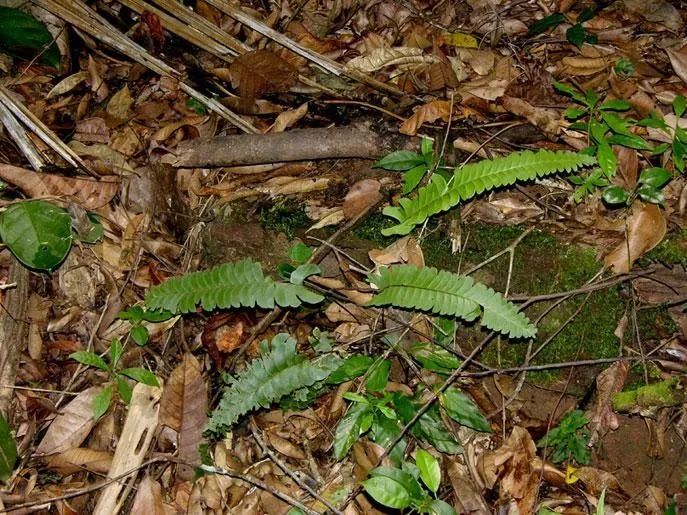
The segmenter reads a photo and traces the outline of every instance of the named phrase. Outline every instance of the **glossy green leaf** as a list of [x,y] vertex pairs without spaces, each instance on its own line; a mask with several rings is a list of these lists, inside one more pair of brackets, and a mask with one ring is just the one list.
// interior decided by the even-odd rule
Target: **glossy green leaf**
[[99,356],[93,352],[85,351],[77,351],[69,355],[70,358],[75,360],[85,365],[95,367],[105,371],[109,370],[107,363]]
[[672,179],[672,174],[663,168],[659,167],[651,167],[653,168],[648,168],[641,171],[638,183],[648,185],[654,188],[660,188]]
[[138,367],[122,369],[119,373],[136,381],[153,387],[160,387],[159,383],[155,375],[149,370]]
[[527,33],[527,37],[535,36],[544,32],[551,28],[556,27],[562,23],[566,22],[566,18],[562,13],[556,12],[537,21],[530,26]]
[[454,436],[445,426],[440,416],[438,407],[434,404],[418,421],[419,436],[425,439],[439,451],[448,454],[455,454],[462,453],[463,449]]
[[597,13],[597,8],[595,7],[587,7],[581,11],[577,18],[577,22],[579,23],[583,23],[592,19]]
[[297,267],[293,272],[291,272],[289,280],[291,284],[298,285],[303,285],[303,282],[309,277],[313,275],[319,275],[323,272],[318,265],[311,263],[307,263]]
[[353,445],[361,435],[365,417],[371,414],[369,405],[361,403],[354,403],[336,426],[334,438],[334,456],[337,460],[341,460],[346,456]]
[[606,111],[601,113],[602,118],[614,133],[619,134],[625,135],[629,137],[635,136],[630,132],[629,127],[631,122],[629,120],[619,117],[615,112]]
[[383,505],[391,508],[402,509],[406,508],[410,506],[410,497],[407,491],[398,483],[387,477],[380,476],[368,479],[362,483],[365,490],[374,500]]
[[624,204],[628,201],[629,197],[629,193],[620,187],[615,185],[613,185],[605,189],[603,193],[603,197],[606,202],[611,205],[615,205]]
[[583,116],[587,113],[587,109],[572,107],[568,107],[563,113],[565,118],[569,120],[576,120]]
[[407,472],[397,468],[381,466],[370,471],[369,474],[372,477],[386,477],[400,484],[408,494],[412,503],[418,503],[428,496],[423,490],[417,479]]
[[403,178],[403,194],[407,194],[413,191],[420,183],[428,170],[427,165],[423,163],[412,168],[404,173]]
[[477,431],[487,432],[491,432],[491,427],[489,422],[475,403],[472,398],[457,388],[450,386],[440,397],[441,404],[451,418],[462,425],[469,427]]
[[597,157],[599,165],[604,175],[609,178],[613,177],[615,175],[617,166],[617,159],[611,147],[606,140],[601,140],[599,143]]
[[585,105],[589,107],[586,97],[576,89],[572,86],[568,84],[555,81],[553,83],[554,88],[560,92],[569,96],[580,103]]
[[677,95],[673,102],[673,110],[677,118],[681,118],[687,109],[687,99],[682,95]]
[[30,59],[42,52],[40,61],[58,68],[60,64],[60,54],[52,36],[43,23],[37,20],[30,15],[18,9],[0,6],[0,48],[11,54]]
[[412,151],[403,150],[399,151],[396,151],[389,154],[377,162],[373,167],[378,168],[382,168],[388,170],[393,170],[397,171],[408,170],[421,164],[425,165],[425,160],[422,155]]
[[[377,444],[385,448],[400,434],[401,429],[397,421],[384,415],[375,414],[374,420],[370,432],[370,439]],[[389,457],[394,464],[398,465],[402,462],[407,444],[405,437],[389,452]]]
[[420,477],[423,482],[431,491],[436,493],[439,487],[441,479],[441,470],[438,460],[428,452],[423,449],[418,449],[416,452],[416,463],[420,471]]
[[428,509],[431,515],[456,515],[456,511],[451,505],[444,501],[440,499],[435,499],[430,502]]
[[621,99],[614,99],[610,100],[607,100],[598,108],[602,111],[608,110],[615,111],[626,111],[632,108],[631,103],[625,100]]
[[685,145],[677,137],[673,141],[673,146],[672,150],[673,162],[676,168],[681,172],[683,172],[685,168],[685,162],[684,158],[685,154]]
[[346,358],[341,366],[330,374],[326,381],[329,384],[339,384],[354,379],[363,375],[368,369],[373,362],[373,358],[363,355],[354,355]]
[[631,134],[630,136],[621,134],[613,134],[607,139],[610,144],[618,145],[639,150],[653,150],[653,146],[648,142],[641,137],[635,134]]
[[370,405],[370,399],[364,395],[358,393],[352,392],[344,392],[342,395],[343,398],[352,402],[361,403],[366,405]]
[[421,363],[423,367],[429,370],[445,374],[450,374],[461,365],[461,360],[447,350],[437,345],[430,342],[420,342],[412,345],[409,350],[410,355],[415,359]]
[[387,385],[391,362],[387,360],[377,360],[370,368],[365,383],[366,389],[371,392],[380,392],[384,390]]
[[311,248],[304,244],[299,242],[292,246],[288,251],[289,257],[292,261],[298,265],[304,264],[312,256],[313,252]]
[[644,185],[637,189],[637,195],[644,201],[656,204],[662,205],[665,201],[665,197],[663,193],[659,190],[649,185]]
[[430,157],[433,161],[433,149],[434,143],[432,139],[423,135],[421,142],[421,153],[425,158]]
[[149,339],[149,333],[146,327],[140,324],[136,324],[130,329],[130,334],[135,343],[139,345],[139,346],[143,346],[147,344]]
[[92,411],[94,419],[97,420],[107,412],[111,403],[113,395],[113,389],[112,385],[108,385],[99,393],[93,398],[92,405]]
[[629,78],[634,72],[634,64],[629,60],[623,57],[615,63],[614,68],[616,74],[623,80]]
[[0,412],[0,481],[7,481],[11,476],[18,457],[18,454],[15,440],[8,423],[4,416]]
[[566,39],[571,43],[577,47],[581,48],[585,41],[585,31],[583,25],[578,23],[567,29],[566,34]]
[[132,396],[133,392],[133,389],[129,383],[121,376],[117,376],[116,380],[118,393],[121,399],[128,405],[131,401]]
[[41,270],[52,271],[58,267],[66,257],[72,245],[71,217],[67,211],[49,202],[38,200],[21,202],[10,206],[0,217],[0,236],[4,242],[21,262],[29,267]]

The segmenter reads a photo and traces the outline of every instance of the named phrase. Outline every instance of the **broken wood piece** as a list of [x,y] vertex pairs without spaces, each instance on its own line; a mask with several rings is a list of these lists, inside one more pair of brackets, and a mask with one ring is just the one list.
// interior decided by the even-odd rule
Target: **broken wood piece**
[[[128,471],[132,471],[141,465],[153,439],[159,416],[159,403],[163,388],[149,386],[138,382],[134,388],[127,418],[107,478],[117,478]],[[94,511],[94,515],[116,515],[124,504],[137,473],[133,472],[127,478],[108,484],[101,493]]]
[[373,132],[352,127],[336,128],[297,129],[282,133],[272,133],[256,135],[250,134],[214,137],[209,139],[185,141],[179,144],[174,153],[163,157],[162,162],[179,168],[218,167],[325,159],[357,158],[378,159],[388,151],[381,137]]

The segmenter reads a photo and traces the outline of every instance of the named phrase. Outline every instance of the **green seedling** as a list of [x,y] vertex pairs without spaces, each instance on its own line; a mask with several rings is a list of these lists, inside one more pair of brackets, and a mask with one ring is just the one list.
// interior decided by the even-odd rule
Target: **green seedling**
[[150,323],[161,322],[169,319],[173,316],[169,311],[163,310],[149,310],[137,305],[131,307],[124,311],[118,314],[118,318],[122,320],[127,320],[131,322],[132,326],[130,330],[130,335],[133,341],[140,346],[146,345],[149,340],[149,332],[142,322],[152,322]]
[[403,194],[408,194],[417,188],[425,177],[436,171],[443,172],[443,163],[441,160],[437,161],[434,154],[433,142],[430,138],[422,137],[420,152],[416,152],[403,150],[390,153],[375,164],[374,167],[395,171],[403,171]]
[[574,21],[567,15],[563,13],[557,12],[545,17],[531,25],[527,33],[528,38],[538,35],[558,26],[566,23],[571,25],[566,32],[566,40],[580,49],[584,43],[597,44],[597,36],[586,32],[582,24],[591,19],[597,14],[598,8],[585,8]]
[[585,427],[589,422],[583,411],[579,410],[574,410],[561,419],[560,424],[537,443],[537,447],[544,448],[549,447],[553,451],[552,460],[555,463],[560,463],[566,461],[573,461],[581,465],[585,465],[589,462],[590,454],[587,446],[589,442],[590,435],[589,431]]
[[115,391],[115,385],[120,398],[127,404],[131,401],[133,389],[127,380],[133,380],[150,386],[159,387],[159,383],[155,375],[148,370],[138,367],[119,369],[119,363],[123,353],[123,346],[119,340],[115,339],[108,350],[107,355],[107,361],[97,354],[90,351],[79,351],[72,353],[69,357],[84,365],[102,370],[108,374],[109,381],[103,390],[93,399],[92,408],[95,421],[106,413],[113,400]]

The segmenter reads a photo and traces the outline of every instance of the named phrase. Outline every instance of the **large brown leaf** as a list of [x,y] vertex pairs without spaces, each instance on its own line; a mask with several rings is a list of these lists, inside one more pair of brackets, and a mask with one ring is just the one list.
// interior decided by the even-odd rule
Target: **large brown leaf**
[[[161,402],[161,423],[175,429],[179,434],[179,458],[187,462],[194,463],[200,463],[198,447],[202,440],[202,434],[207,418],[207,388],[201,374],[200,364],[194,356],[186,353],[181,364],[174,369],[167,383]],[[178,470],[179,478],[189,480],[193,477],[193,468],[181,465]]]
[[104,178],[98,181],[93,179],[81,177],[66,177],[59,175],[39,173],[19,167],[0,163],[0,178],[18,187],[27,195],[33,198],[52,196],[57,197],[63,197],[78,204],[87,210],[95,210],[108,204],[117,192],[119,188],[119,180],[112,178]]
[[237,88],[240,96],[246,98],[257,98],[266,93],[276,93],[288,91],[296,82],[298,77],[298,71],[293,65],[268,50],[259,50],[241,55],[236,58],[229,68],[233,86]]
[[645,204],[638,202],[633,205],[633,213],[628,222],[628,229],[626,241],[622,242],[618,247],[605,258],[605,266],[617,274],[628,272],[636,259],[659,244],[666,234],[667,224],[664,214],[656,204]]
[[95,396],[102,391],[102,387],[92,387],[85,390],[78,395],[63,408],[51,424],[36,450],[36,454],[51,454],[63,452],[80,445],[89,434],[94,424],[92,402]]

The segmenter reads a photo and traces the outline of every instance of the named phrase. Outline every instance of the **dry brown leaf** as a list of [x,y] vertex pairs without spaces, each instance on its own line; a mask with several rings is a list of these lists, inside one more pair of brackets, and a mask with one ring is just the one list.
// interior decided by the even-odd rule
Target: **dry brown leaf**
[[388,66],[407,67],[414,67],[421,64],[431,64],[439,61],[435,56],[427,55],[423,55],[423,51],[421,48],[405,47],[397,47],[391,48],[384,47],[380,48],[376,48],[364,55],[354,58],[347,62],[344,68],[350,71],[357,71],[365,73],[371,73]]
[[[199,463],[198,447],[202,440],[202,433],[207,417],[207,388],[201,374],[200,363],[192,354],[185,354],[182,363],[173,370],[168,381],[161,401],[160,416],[161,423],[175,429],[179,434],[179,457],[183,460],[190,463]],[[190,480],[193,476],[192,468],[184,465],[179,467],[178,475],[181,479]]]
[[137,487],[137,492],[133,502],[130,513],[132,515],[166,515],[163,503],[162,490],[161,486],[157,481],[152,479],[149,475],[146,475]]
[[561,72],[563,75],[578,76],[583,76],[594,75],[605,69],[613,64],[612,60],[602,57],[591,58],[581,57],[565,57],[561,59]]
[[78,177],[66,177],[59,175],[38,173],[31,170],[13,166],[0,164],[0,178],[20,188],[27,195],[32,198],[52,196],[63,197],[78,204],[87,210],[97,210],[110,202],[119,189],[119,181],[112,178],[104,178],[100,181],[88,178]]
[[305,193],[324,190],[328,188],[329,182],[329,178],[297,178],[299,179],[292,180],[285,184],[278,184],[273,187],[268,185],[267,191],[273,197],[281,195],[289,195],[301,193]]
[[670,49],[666,49],[666,53],[667,53],[673,68],[678,77],[685,83],[687,83],[687,53],[681,51],[677,51]]
[[102,78],[96,62],[89,54],[88,61],[88,72],[90,80],[90,86],[97,102],[101,102],[109,95],[109,88]]
[[590,441],[590,445],[595,443],[605,431],[618,429],[619,425],[618,419],[612,408],[611,402],[613,395],[622,391],[626,380],[629,368],[628,362],[624,361],[614,363],[598,375],[596,379],[597,390],[598,394],[593,412],[589,415],[591,434]]
[[623,492],[622,486],[616,477],[612,473],[593,467],[579,467],[574,473],[575,476],[581,480],[585,484],[587,492],[595,496],[598,496],[605,490],[621,493]]
[[108,143],[110,139],[110,131],[104,119],[99,117],[94,117],[90,118],[84,119],[77,121],[73,139],[81,142]]
[[344,199],[343,207],[343,211],[347,219],[352,219],[367,209],[381,200],[382,196],[380,192],[381,185],[379,181],[372,179],[363,179],[353,184]]
[[477,515],[485,515],[491,512],[479,489],[474,483],[467,467],[456,460],[451,460],[447,467],[447,474],[453,488],[455,498],[458,503],[456,507],[458,513],[469,513]]
[[92,402],[96,395],[102,391],[103,387],[98,386],[89,388],[81,392],[62,409],[51,423],[45,435],[36,449],[36,454],[51,454],[60,453],[81,445],[92,429],[94,424]]
[[[302,460],[306,459],[306,454],[302,449],[288,440],[272,432],[265,432],[264,436],[267,443],[281,454],[290,458],[298,460]],[[301,435],[295,435],[297,438]]]
[[665,235],[667,227],[666,219],[660,208],[655,204],[644,204],[637,201],[633,206],[633,213],[627,223],[629,227],[626,241],[622,242],[615,250],[604,258],[605,267],[611,269],[616,274],[628,272],[636,259],[659,244]]
[[413,265],[419,267],[423,267],[425,263],[422,250],[417,240],[409,235],[394,242],[381,251],[376,249],[369,251],[368,256],[377,266],[383,266],[400,263]]
[[128,119],[131,115],[130,109],[134,102],[129,90],[128,85],[125,85],[124,87],[112,96],[107,105],[106,111],[110,117],[117,121],[123,121]]
[[654,23],[660,24],[673,31],[678,32],[683,26],[682,18],[678,9],[669,2],[665,0],[623,0],[625,7],[630,11],[638,14],[642,16],[647,20]]
[[263,49],[243,54],[236,58],[229,68],[233,87],[237,89],[241,97],[248,98],[257,98],[266,93],[275,93],[286,92],[297,82],[298,70],[288,62],[272,52]]
[[617,156],[618,168],[618,173],[616,176],[620,186],[627,190],[632,190],[636,187],[639,165],[638,152],[633,149],[615,145],[613,149]]
[[526,101],[519,98],[504,96],[502,99],[502,104],[505,109],[515,115],[524,117],[533,125],[538,128],[551,137],[557,137],[562,119],[558,111],[551,109],[536,107]]
[[151,137],[152,140],[160,142],[164,141],[170,137],[174,132],[183,127],[192,127],[196,132],[196,136],[198,135],[196,126],[200,125],[208,120],[208,116],[192,116],[171,123],[164,126],[154,133]]
[[46,99],[65,94],[73,89],[82,82],[89,78],[89,73],[86,71],[80,71],[65,78],[55,85],[46,96]]
[[306,102],[297,108],[288,110],[279,114],[269,132],[274,133],[279,133],[294,125],[308,113],[308,103]]
[[48,456],[46,459],[47,466],[60,474],[67,475],[86,470],[90,472],[105,474],[109,471],[112,459],[112,455],[106,451],[87,448],[73,448],[61,453]]
[[422,105],[415,111],[413,115],[404,122],[399,130],[402,134],[411,135],[415,135],[421,126],[425,123],[431,123],[440,118],[447,122],[451,114],[451,102],[444,100],[436,100],[426,104]]

